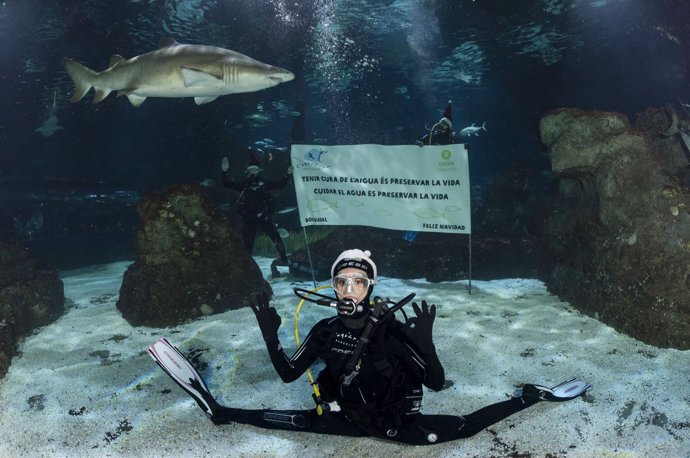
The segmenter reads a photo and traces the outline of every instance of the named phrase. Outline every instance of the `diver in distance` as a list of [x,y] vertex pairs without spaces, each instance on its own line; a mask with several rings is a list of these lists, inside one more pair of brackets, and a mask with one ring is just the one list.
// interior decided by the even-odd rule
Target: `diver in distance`
[[[290,165],[281,180],[270,180],[262,177],[259,159],[254,155],[250,147],[250,160],[245,172],[247,177],[241,180],[233,179],[229,173],[229,162],[227,157],[223,157],[221,165],[223,186],[239,192],[239,196],[237,200],[239,204],[239,211],[243,218],[242,237],[244,245],[251,254],[258,229],[264,230],[276,247],[279,257],[277,261],[286,266],[288,262],[285,247],[274,220],[275,206],[275,200],[271,191],[285,187],[291,176],[293,169]],[[271,266],[272,274],[275,278],[280,275],[276,267],[276,261]]]
[[440,120],[430,128],[427,127],[428,132],[416,141],[416,144],[421,147],[427,145],[446,145],[459,143],[453,130],[452,113],[452,102],[449,101]]
[[[446,145],[459,143],[453,130],[452,111],[452,102],[449,100],[441,119],[430,128],[426,126],[427,133],[415,142],[417,146],[421,147],[431,145]],[[418,231],[405,231],[402,238],[409,243],[413,243],[416,239],[419,233]]]
[[[507,400],[490,405],[467,415],[441,415],[420,413],[424,386],[434,391],[443,390],[445,379],[444,370],[438,358],[432,336],[436,307],[421,300],[421,306],[413,302],[414,317],[405,317],[405,323],[395,320],[394,313],[412,299],[413,293],[390,307],[391,302],[377,297],[370,301],[377,276],[377,269],[368,252],[355,249],[342,252],[331,266],[331,285],[335,291],[335,299],[311,291],[311,302],[336,307],[337,315],[317,322],[291,358],[286,355],[277,335],[281,320],[275,308],[270,307],[266,293],[259,295],[251,307],[255,314],[272,363],[282,380],[287,383],[296,380],[319,358],[326,364],[313,385],[316,408],[309,410],[238,409],[221,405],[213,398],[203,380],[176,348],[162,337],[148,348],[149,353],[165,372],[193,397],[214,424],[242,423],[270,429],[290,430],[355,437],[370,436],[407,444],[422,445],[445,442],[469,437],[496,423],[541,401],[567,401],[584,394],[592,386],[581,379],[571,379],[552,388],[530,384],[523,385],[520,393]],[[306,300],[308,291],[295,288],[295,294]]]

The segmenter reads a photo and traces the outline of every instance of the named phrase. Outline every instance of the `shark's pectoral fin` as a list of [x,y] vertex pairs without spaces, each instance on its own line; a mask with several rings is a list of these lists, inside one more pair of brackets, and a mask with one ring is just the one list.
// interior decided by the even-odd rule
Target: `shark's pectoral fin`
[[217,86],[219,81],[219,78],[213,75],[203,71],[187,67],[181,67],[182,78],[184,82],[185,87],[200,86],[206,86],[210,85]]
[[219,96],[210,96],[206,97],[194,97],[195,103],[198,105],[200,105],[208,103],[213,101]]

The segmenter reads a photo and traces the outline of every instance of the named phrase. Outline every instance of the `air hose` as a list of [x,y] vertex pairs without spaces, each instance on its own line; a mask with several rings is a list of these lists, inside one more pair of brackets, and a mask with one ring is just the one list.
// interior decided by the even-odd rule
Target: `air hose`
[[[356,348],[348,362],[348,372],[347,377],[349,380],[346,385],[357,375],[358,371],[353,370],[359,361],[362,352],[369,342],[369,338],[375,326],[383,316],[385,314],[389,313],[393,314],[399,310],[415,296],[415,293],[411,293],[388,309],[385,304],[391,303],[388,299],[374,298],[375,310],[364,329]],[[319,290],[331,287],[330,285],[323,285],[310,291],[300,288],[294,288],[295,294],[301,298],[296,310],[294,322],[295,339],[299,350],[300,345],[298,323],[298,318],[303,304],[306,300],[315,304],[333,307],[338,307],[337,302],[327,296],[317,293]],[[309,380],[314,392],[312,396],[316,404],[317,413],[321,415],[330,408],[322,398],[317,384],[309,368],[306,370]],[[308,298],[311,294],[322,298],[316,300]]]
[[[328,411],[329,407],[327,403],[323,401],[317,384],[309,368],[306,372],[314,392],[312,396],[316,404],[316,408],[318,415],[322,415],[324,411]],[[329,288],[331,285],[322,285],[312,290],[302,298],[298,305],[295,313],[294,324],[295,339],[299,350],[300,344],[298,322],[299,314],[306,297],[310,294],[325,288]]]
[[437,122],[437,123],[433,125],[430,131],[429,136],[429,140],[428,144],[431,145],[432,145],[432,139],[434,131],[440,123],[441,122]]

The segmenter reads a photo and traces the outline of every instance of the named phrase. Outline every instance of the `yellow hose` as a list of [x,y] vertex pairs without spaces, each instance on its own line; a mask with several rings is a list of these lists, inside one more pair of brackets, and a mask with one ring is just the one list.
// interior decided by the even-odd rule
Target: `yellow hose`
[[[320,392],[309,368],[306,372],[309,379],[311,385],[314,391],[315,399],[317,406],[316,408],[319,415],[323,415],[323,404],[324,404],[321,400]],[[298,319],[302,306],[305,301],[303,298],[299,303],[296,310],[294,321],[294,325],[295,339],[297,344],[298,350],[300,346],[298,323]],[[322,289],[329,288],[331,285],[323,285],[310,291],[307,297],[311,294]]]

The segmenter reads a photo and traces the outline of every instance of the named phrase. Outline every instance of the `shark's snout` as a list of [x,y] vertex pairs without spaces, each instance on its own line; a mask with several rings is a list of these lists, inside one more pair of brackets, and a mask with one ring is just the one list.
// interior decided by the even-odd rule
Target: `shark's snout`
[[275,84],[279,84],[285,82],[292,81],[295,76],[293,73],[286,70],[281,69],[273,74],[268,76],[269,79],[275,82]]

